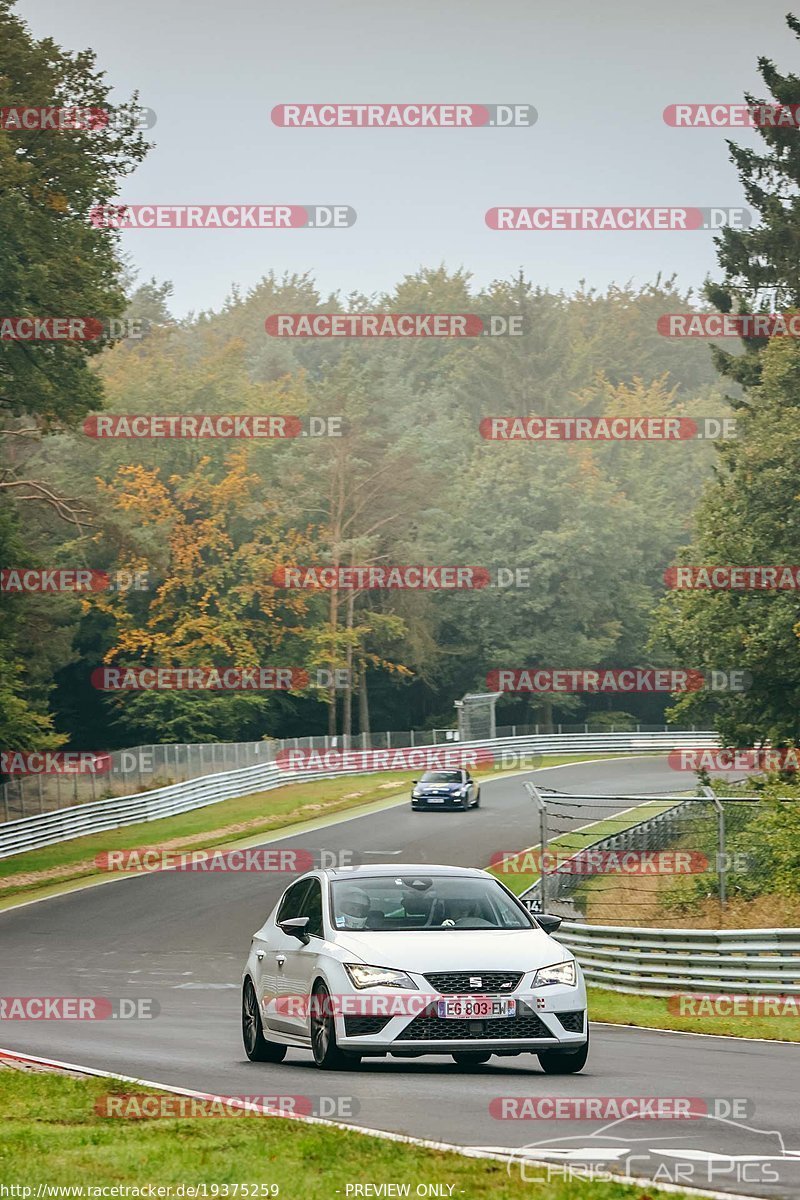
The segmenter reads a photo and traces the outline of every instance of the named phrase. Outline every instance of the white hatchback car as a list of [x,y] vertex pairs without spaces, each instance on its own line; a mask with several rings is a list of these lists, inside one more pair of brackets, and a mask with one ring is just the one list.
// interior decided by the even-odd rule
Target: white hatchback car
[[550,936],[561,920],[545,914],[533,915],[498,879],[476,868],[395,864],[312,871],[292,883],[253,939],[243,975],[242,1024],[245,1051],[251,1060],[280,1062],[289,1047],[311,1049],[316,1064],[323,1069],[343,1069],[366,1056],[416,1057],[427,1054],[449,1054],[461,1065],[481,1064],[492,1057],[535,1053],[544,1072],[558,1074],[578,1072],[588,1059],[588,1033],[585,982],[574,956]]

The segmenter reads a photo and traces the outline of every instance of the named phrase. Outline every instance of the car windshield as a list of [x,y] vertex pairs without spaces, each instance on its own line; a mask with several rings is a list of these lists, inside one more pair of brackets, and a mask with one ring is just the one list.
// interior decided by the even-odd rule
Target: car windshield
[[529,929],[533,924],[527,913],[516,904],[495,880],[472,876],[452,876],[396,875],[334,880],[331,887],[332,921],[336,929],[447,931],[469,929]]
[[421,778],[421,783],[453,783],[460,784],[462,780],[460,771],[426,771]]

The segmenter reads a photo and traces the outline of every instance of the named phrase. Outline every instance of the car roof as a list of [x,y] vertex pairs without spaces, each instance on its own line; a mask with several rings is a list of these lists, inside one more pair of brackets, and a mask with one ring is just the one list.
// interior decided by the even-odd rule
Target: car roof
[[379,876],[404,876],[415,875],[430,876],[434,875],[483,877],[487,873],[477,868],[434,864],[412,864],[393,862],[395,863],[379,863],[349,867],[326,868],[323,873],[330,879],[343,878],[352,879]]

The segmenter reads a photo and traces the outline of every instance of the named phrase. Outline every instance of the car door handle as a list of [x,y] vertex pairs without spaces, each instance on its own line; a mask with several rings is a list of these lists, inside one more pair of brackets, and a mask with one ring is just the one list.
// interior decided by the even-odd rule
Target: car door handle
[[278,966],[281,967],[285,964],[286,960],[286,956],[281,953],[276,954],[276,961]]

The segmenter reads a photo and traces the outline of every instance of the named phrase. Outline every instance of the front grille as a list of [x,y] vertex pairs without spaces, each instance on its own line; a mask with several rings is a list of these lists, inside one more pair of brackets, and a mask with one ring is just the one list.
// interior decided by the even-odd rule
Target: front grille
[[[445,972],[426,975],[426,980],[438,991],[444,994],[469,994],[492,993],[501,995],[510,993],[518,986],[523,973],[473,970],[468,972]],[[481,985],[475,986],[470,984],[470,978],[481,978]]]
[[565,1030],[576,1033],[583,1033],[584,1010],[575,1010],[573,1011],[557,1012],[553,1014],[558,1018]]
[[344,1017],[345,1034],[352,1037],[373,1035],[381,1032],[391,1018],[382,1016],[349,1015]]
[[490,1039],[499,1041],[542,1038],[554,1038],[552,1034],[536,1015],[525,1008],[515,1018],[500,1018],[481,1020],[474,1019],[455,1020],[438,1018],[435,1006],[428,1006],[398,1037],[398,1041],[414,1040],[419,1041],[446,1041],[473,1039]]

